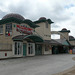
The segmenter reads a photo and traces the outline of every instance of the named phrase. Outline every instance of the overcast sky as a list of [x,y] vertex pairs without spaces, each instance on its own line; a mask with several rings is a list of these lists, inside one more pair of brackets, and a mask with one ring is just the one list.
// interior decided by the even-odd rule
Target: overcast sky
[[20,14],[26,18],[31,20],[34,21],[38,20],[40,17],[46,17],[48,20],[48,18],[52,20],[54,22],[51,26],[51,30],[56,31],[54,30],[59,31],[63,28],[66,28],[71,31],[70,35],[73,35],[75,38],[75,0],[0,0],[0,19],[5,15],[9,13],[16,13]]

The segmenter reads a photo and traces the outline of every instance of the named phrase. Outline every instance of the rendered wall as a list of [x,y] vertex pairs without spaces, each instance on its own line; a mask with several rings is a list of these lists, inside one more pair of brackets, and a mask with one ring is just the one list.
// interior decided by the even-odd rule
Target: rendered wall
[[75,41],[69,41],[71,45],[75,46]]
[[[37,25],[41,26],[35,29],[35,31],[45,40],[51,40],[51,26],[52,25],[48,24],[48,28],[46,28],[46,22],[41,22],[43,23],[38,23]],[[45,44],[43,44],[42,53],[43,54],[52,54],[52,50],[49,49],[48,51],[45,51]]]
[[48,28],[46,28],[46,23],[44,22],[36,24],[40,26],[41,27],[38,27],[34,30],[42,37],[43,37],[44,40],[51,40],[51,28],[49,24],[48,23]]
[[8,58],[13,56],[12,51],[0,51],[0,59],[4,58]]
[[69,39],[69,33],[67,32],[61,32],[64,36],[64,37],[62,35],[60,35],[60,39],[65,39],[63,38],[65,37],[68,41]]

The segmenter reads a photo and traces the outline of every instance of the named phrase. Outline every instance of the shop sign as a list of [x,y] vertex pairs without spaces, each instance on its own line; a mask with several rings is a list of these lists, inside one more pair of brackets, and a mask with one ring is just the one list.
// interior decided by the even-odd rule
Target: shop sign
[[32,34],[33,30],[30,28],[25,27],[23,26],[17,25],[16,28],[16,30],[22,33],[27,34]]

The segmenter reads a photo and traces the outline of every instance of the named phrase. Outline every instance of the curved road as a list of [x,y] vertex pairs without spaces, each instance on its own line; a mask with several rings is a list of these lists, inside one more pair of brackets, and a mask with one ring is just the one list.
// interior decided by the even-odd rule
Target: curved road
[[0,60],[0,75],[52,75],[52,74],[60,72],[72,67],[73,66],[75,65],[75,61],[72,60],[72,57],[75,57],[75,55],[65,54],[61,54],[57,55],[46,55],[42,56],[28,57],[22,58],[14,59]]

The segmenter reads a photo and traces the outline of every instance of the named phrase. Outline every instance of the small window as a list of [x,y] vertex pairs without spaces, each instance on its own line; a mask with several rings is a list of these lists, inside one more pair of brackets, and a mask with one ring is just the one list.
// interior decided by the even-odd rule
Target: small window
[[8,24],[6,24],[5,35],[7,36],[11,36],[12,34],[12,24],[10,23]]
[[46,28],[48,28],[48,22],[46,22]]
[[4,33],[3,32],[3,25],[0,25],[0,34]]

